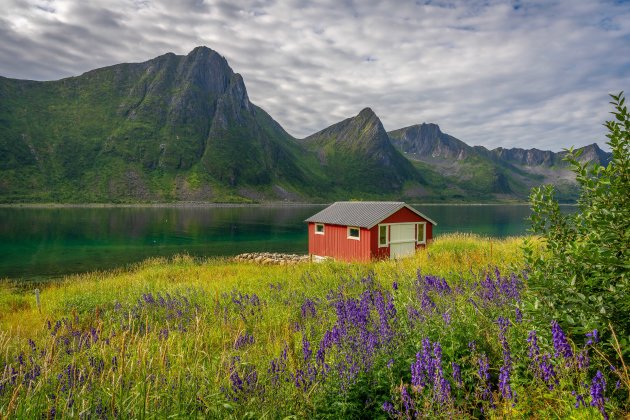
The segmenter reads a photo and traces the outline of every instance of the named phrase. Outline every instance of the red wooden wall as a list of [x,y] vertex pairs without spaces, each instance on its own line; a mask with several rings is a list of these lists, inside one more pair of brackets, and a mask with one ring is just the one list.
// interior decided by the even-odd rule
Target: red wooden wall
[[[325,230],[324,235],[315,234],[315,223],[310,222],[308,226],[309,254],[332,257],[344,261],[368,261],[372,259],[387,259],[390,255],[389,246],[378,248],[378,224],[371,229],[361,228],[360,241],[347,238],[347,226],[331,225],[325,224]],[[429,243],[432,239],[432,224],[407,208],[403,208],[382,221],[381,223],[411,223],[426,222],[426,242]],[[417,244],[416,248],[423,248],[425,244]]]
[[360,229],[360,240],[350,239],[347,238],[347,226],[331,225],[326,224],[325,227],[324,235],[315,234],[315,223],[309,223],[308,227],[309,247],[309,254],[321,256],[326,256],[345,261],[370,261],[370,230],[363,228]]

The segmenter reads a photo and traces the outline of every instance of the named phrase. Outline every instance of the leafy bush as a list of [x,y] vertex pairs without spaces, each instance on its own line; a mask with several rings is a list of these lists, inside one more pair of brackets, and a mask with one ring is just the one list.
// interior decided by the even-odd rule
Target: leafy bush
[[612,151],[612,159],[607,166],[579,161],[580,153],[570,148],[565,159],[570,163],[581,190],[578,202],[579,211],[570,215],[561,214],[558,203],[555,199],[553,187],[547,186],[533,189],[530,199],[533,213],[531,217],[532,231],[542,237],[544,245],[542,254],[535,253],[532,242],[525,246],[530,273],[528,283],[530,295],[531,309],[540,316],[540,321],[548,322],[550,318],[560,319],[571,331],[582,333],[590,329],[610,326],[622,336],[621,348],[629,349],[630,321],[630,191],[630,121],[623,92],[618,95],[611,95],[614,119],[605,123],[609,131],[607,143]]

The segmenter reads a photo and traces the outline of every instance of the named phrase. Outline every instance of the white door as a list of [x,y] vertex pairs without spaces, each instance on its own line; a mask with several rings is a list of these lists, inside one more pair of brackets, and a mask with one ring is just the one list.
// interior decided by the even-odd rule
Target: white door
[[415,224],[392,224],[390,227],[390,258],[395,259],[415,254],[415,247],[416,243],[415,234]]

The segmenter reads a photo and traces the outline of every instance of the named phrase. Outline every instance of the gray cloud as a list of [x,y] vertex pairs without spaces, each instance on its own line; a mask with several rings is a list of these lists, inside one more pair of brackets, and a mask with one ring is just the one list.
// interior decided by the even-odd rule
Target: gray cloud
[[251,100],[266,110],[294,135],[300,138],[359,112],[365,105],[374,108],[388,130],[423,122],[439,123],[443,130],[471,144],[489,147],[535,147],[554,150],[605,141],[602,123],[609,115],[608,94],[628,89],[630,80],[630,2],[616,1],[535,0],[527,1],[389,1],[287,0],[217,1],[117,0],[83,2],[79,0],[0,0],[3,12],[0,22],[0,74],[7,77],[41,80],[58,79],[114,63],[143,61],[170,51],[184,55],[198,45],[207,45],[226,57],[233,69],[244,76]]

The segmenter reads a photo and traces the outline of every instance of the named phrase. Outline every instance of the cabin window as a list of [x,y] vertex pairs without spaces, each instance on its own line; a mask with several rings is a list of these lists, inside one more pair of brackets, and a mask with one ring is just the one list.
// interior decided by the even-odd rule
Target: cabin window
[[418,224],[417,225],[417,243],[420,244],[424,244],[426,241],[426,223],[420,223]]
[[318,234],[323,235],[324,233],[324,224],[315,224],[315,233]]
[[388,243],[388,226],[386,225],[379,225],[379,247],[386,247]]
[[359,240],[360,238],[360,229],[357,227],[348,227],[348,239],[352,239]]

